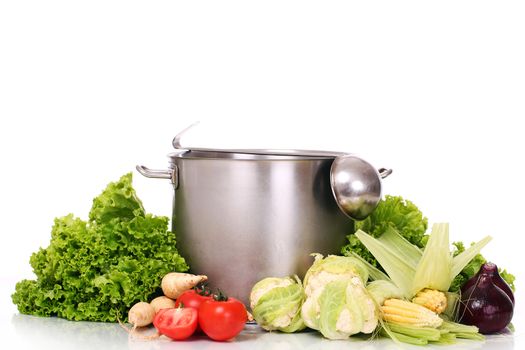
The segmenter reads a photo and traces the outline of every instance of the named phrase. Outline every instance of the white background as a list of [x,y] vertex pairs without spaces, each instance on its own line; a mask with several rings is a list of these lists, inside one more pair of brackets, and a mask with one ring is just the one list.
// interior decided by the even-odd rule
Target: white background
[[[73,213],[86,219],[92,199],[109,183],[140,164],[164,169],[173,136],[194,121],[202,121],[183,141],[192,146],[324,149],[359,153],[378,167],[392,167],[395,173],[384,182],[385,193],[399,194],[415,202],[432,221],[450,221],[452,239],[472,241],[490,233],[494,239],[483,253],[491,260],[518,275],[517,288],[524,288],[522,270],[525,189],[523,183],[525,138],[522,120],[525,114],[525,10],[523,2],[453,1],[426,2],[270,1],[148,1],[0,1],[0,219],[2,236],[0,273],[2,285],[1,314],[9,318],[17,311],[8,298],[17,280],[32,277],[28,260],[31,253],[48,244],[53,217]],[[145,179],[135,172],[134,184],[148,211],[170,216],[171,190],[167,181]]]

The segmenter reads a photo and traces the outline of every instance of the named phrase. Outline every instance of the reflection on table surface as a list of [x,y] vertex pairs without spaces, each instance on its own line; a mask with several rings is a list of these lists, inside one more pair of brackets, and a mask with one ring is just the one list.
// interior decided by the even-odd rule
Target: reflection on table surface
[[[16,314],[10,319],[15,332],[16,341],[20,343],[18,348],[30,345],[35,349],[93,349],[108,350],[119,349],[142,350],[189,350],[193,349],[212,350],[224,349],[233,350],[243,349],[258,350],[282,350],[305,349],[311,350],[320,349],[327,350],[347,348],[352,348],[362,350],[373,350],[424,349],[422,347],[403,344],[399,346],[387,339],[375,339],[371,340],[357,337],[342,341],[333,341],[322,338],[318,332],[304,332],[293,334],[269,333],[254,325],[248,325],[233,341],[223,342],[216,342],[209,340],[205,335],[195,336],[183,342],[175,342],[163,337],[153,340],[145,340],[135,337],[130,337],[119,324],[111,323],[85,322],[75,322],[57,318],[45,318]],[[432,348],[447,349],[514,349],[514,335],[489,336],[486,342],[466,341],[461,341],[452,346],[435,346]],[[149,335],[154,333],[154,329],[150,328],[138,334]]]

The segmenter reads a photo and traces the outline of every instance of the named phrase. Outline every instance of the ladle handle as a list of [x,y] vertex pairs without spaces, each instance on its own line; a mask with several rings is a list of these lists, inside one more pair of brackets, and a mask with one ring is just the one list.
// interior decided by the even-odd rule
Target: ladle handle
[[387,177],[391,174],[392,174],[393,170],[391,169],[383,168],[379,168],[381,169],[378,169],[379,174],[382,180],[383,179]]

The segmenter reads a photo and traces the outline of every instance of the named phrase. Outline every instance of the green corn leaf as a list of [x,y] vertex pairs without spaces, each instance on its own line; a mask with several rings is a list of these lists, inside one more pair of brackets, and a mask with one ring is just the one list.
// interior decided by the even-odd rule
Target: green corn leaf
[[389,226],[384,233],[384,234],[379,237],[378,240],[386,245],[394,251],[401,258],[411,265],[415,270],[422,256],[422,252],[419,248],[412,244],[402,236],[401,236],[397,230]]
[[397,255],[396,251],[387,244],[385,244],[374,238],[363,231],[359,230],[355,233],[358,238],[373,255],[384,269],[390,278],[407,298],[411,296],[411,292],[410,288],[412,285],[415,270],[412,265]]
[[433,225],[429,239],[415,273],[411,290],[411,294],[414,295],[423,288],[429,288],[443,291],[447,291],[453,278],[451,275],[451,270],[452,258],[449,249],[449,227],[448,223],[437,223]]
[[438,329],[429,327],[420,327],[404,325],[399,324],[395,323],[389,323],[388,321],[387,325],[391,331],[413,337],[427,340],[432,341],[436,341],[440,339],[442,333]]
[[368,270],[369,278],[373,281],[380,280],[384,280],[391,281],[390,277],[380,270],[374,266],[357,254],[353,252],[351,252],[349,256],[354,257],[359,260],[365,265]]
[[492,238],[489,236],[487,236],[481,240],[453,258],[452,263],[452,279],[456,277],[467,265],[481,250],[484,246],[490,242]]

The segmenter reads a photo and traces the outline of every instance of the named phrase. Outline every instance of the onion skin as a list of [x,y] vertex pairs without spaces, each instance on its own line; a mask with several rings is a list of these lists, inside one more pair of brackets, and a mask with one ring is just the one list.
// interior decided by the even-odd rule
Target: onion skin
[[485,334],[495,333],[504,329],[511,322],[513,315],[514,303],[507,291],[503,290],[497,283],[497,278],[501,279],[495,264],[487,263],[482,266],[479,273],[466,283],[462,290],[462,298],[459,310],[460,322],[464,324],[478,326],[480,333]]
[[499,274],[498,269],[496,265],[492,263],[486,263],[482,265],[482,266],[476,275],[475,275],[464,284],[461,289],[463,295],[471,286],[475,284],[481,274],[487,274],[492,275],[493,283],[501,289],[508,295],[514,305],[514,298],[513,291],[507,283]]

